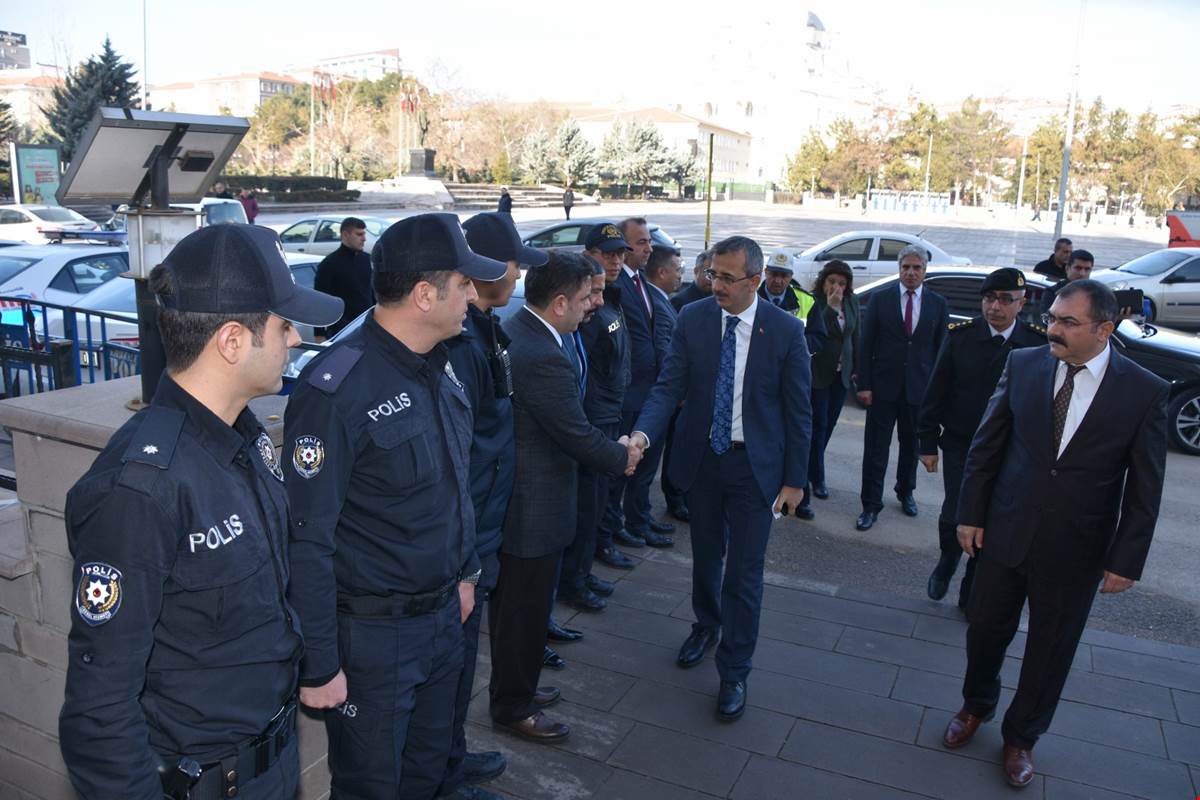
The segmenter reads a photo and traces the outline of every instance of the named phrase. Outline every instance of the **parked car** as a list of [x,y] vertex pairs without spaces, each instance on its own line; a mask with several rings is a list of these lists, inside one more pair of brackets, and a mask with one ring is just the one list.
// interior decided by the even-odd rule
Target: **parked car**
[[[201,214],[201,226],[226,223],[236,223],[249,224],[244,208],[239,201],[223,198],[213,198],[205,197],[198,203],[171,203],[171,208],[191,210]],[[127,227],[126,214],[129,207],[123,203],[101,227],[106,231],[125,231]]]
[[[24,245],[0,249],[0,295],[38,300],[65,305],[74,305],[92,291],[129,269],[127,249],[123,247],[65,244],[60,246]],[[13,306],[15,301],[1,301],[3,305]]]
[[[1173,445],[1183,452],[1192,455],[1200,455],[1200,338],[1153,324],[1124,320],[1116,328],[1112,341],[1124,354],[1143,367],[1171,384],[1168,414],[1168,434]],[[924,285],[946,298],[952,320],[967,319],[981,314],[980,289],[983,279],[995,268],[973,267],[930,267]],[[1038,318],[1042,292],[1054,283],[1039,274],[1026,270],[1027,302],[1021,316],[1030,321]],[[864,308],[874,294],[896,282],[898,274],[854,289]]]
[[911,245],[919,245],[925,249],[931,266],[970,265],[970,259],[950,255],[940,248],[917,235],[893,231],[868,230],[846,232],[804,249],[792,253],[792,267],[796,278],[806,289],[810,287],[825,262],[837,259],[845,262],[852,268],[856,281],[867,281],[889,276],[896,272],[898,252]]
[[1139,289],[1150,302],[1147,320],[1164,324],[1189,327],[1200,327],[1200,247],[1175,247],[1154,251],[1134,259],[1116,268],[1097,271],[1090,277],[1107,284],[1113,289]]
[[[598,223],[582,221],[567,221],[541,230],[525,238],[523,242],[526,246],[543,249],[550,248],[561,248],[582,253],[588,233]],[[649,228],[653,246],[673,249],[677,255],[682,256],[682,249],[679,244],[656,224],[651,224]]]
[[44,205],[27,205],[11,204],[0,206],[0,238],[16,240],[32,244],[45,244],[52,240],[44,234],[53,231],[92,231],[100,229],[97,224],[67,207]]
[[[285,250],[291,252],[300,252],[325,256],[340,247],[340,225],[347,215],[341,215],[318,215],[301,220],[282,229],[279,234]],[[366,225],[367,235],[365,249],[369,254],[380,234],[393,223],[387,219],[376,217],[360,217]]]

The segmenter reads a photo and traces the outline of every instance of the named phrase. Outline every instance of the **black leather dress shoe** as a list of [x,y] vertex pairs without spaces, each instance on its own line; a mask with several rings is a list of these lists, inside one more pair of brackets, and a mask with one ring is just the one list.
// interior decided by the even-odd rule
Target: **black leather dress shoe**
[[934,600],[941,600],[947,592],[950,580],[955,572],[959,559],[957,554],[942,553],[937,565],[929,577],[927,585],[927,595]]
[[548,627],[547,633],[547,637],[550,641],[561,642],[573,642],[582,639],[584,635],[581,631],[563,627],[553,620],[551,620]]
[[822,483],[813,485],[812,492],[813,496],[819,499],[828,499],[829,493],[827,486]]
[[579,591],[571,592],[560,592],[558,596],[559,600],[578,610],[593,613],[603,611],[607,606],[607,601],[586,587]]
[[719,632],[713,629],[700,627],[694,627],[692,632],[681,647],[678,655],[677,662],[680,667],[689,668],[699,664],[706,651],[716,645],[719,639]]
[[561,690],[556,687],[538,687],[535,691],[533,700],[534,704],[540,708],[544,708],[554,704],[561,698]]
[[646,546],[646,541],[639,535],[631,532],[622,527],[614,535],[614,540],[628,547],[635,548],[640,548]]
[[635,567],[635,562],[615,547],[611,546],[599,549],[595,552],[595,560],[615,569],[627,570],[631,570]]
[[612,595],[615,589],[614,583],[590,574],[586,576],[585,584],[592,592],[601,597],[608,597]]
[[801,505],[796,508],[795,512],[795,516],[800,519],[807,520],[813,520],[815,517],[815,513],[809,505]]
[[543,711],[539,711],[528,718],[511,723],[497,723],[497,725],[529,740],[541,743],[555,742],[566,738],[571,730],[567,725],[555,722],[546,717]]
[[879,513],[875,511],[865,511],[857,518],[855,526],[857,530],[862,531],[869,530],[875,523]]
[[483,752],[467,752],[463,760],[464,780],[469,784],[483,783],[497,778],[505,771],[507,763],[505,756],[497,751],[485,751]]
[[647,546],[655,548],[668,548],[673,547],[674,542],[672,537],[653,532],[648,530],[643,536],[643,541]]
[[915,517],[919,514],[917,503],[911,493],[904,495],[897,495],[899,501],[901,505],[904,514],[911,517]]
[[543,662],[543,666],[551,669],[558,670],[566,669],[566,662],[555,651],[548,646],[544,648]]
[[676,529],[675,525],[668,522],[655,520],[653,517],[650,517],[648,523],[649,528],[653,533],[666,534],[673,533]]
[[747,690],[745,681],[722,681],[720,687],[717,706],[717,716],[723,721],[734,721],[741,717],[745,709]]
[[680,503],[668,507],[668,515],[681,522],[690,522],[690,512],[686,504]]

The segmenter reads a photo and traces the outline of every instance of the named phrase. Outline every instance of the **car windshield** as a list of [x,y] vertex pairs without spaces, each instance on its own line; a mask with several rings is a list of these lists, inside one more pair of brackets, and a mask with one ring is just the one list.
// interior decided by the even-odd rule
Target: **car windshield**
[[1191,257],[1190,253],[1167,249],[1150,253],[1137,258],[1118,267],[1118,271],[1146,276],[1161,274],[1186,259]]
[[35,259],[20,258],[0,256],[0,283],[5,282],[17,275],[38,261]]
[[379,237],[382,233],[390,224],[386,220],[376,219],[364,219],[366,229],[369,235],[373,237]]
[[38,209],[27,209],[32,214],[45,221],[52,222],[87,222],[86,218],[71,210],[66,208],[40,208]]
[[79,308],[96,311],[136,313],[136,301],[135,286],[132,280],[121,280],[117,277],[90,293],[76,304]]
[[204,207],[209,225],[225,223],[244,223],[248,221],[245,215],[244,209],[241,204],[236,203],[211,203]]

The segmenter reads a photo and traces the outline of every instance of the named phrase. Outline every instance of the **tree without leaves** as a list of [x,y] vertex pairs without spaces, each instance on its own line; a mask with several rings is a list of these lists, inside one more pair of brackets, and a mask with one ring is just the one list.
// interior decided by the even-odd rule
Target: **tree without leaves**
[[64,160],[69,160],[83,130],[101,106],[139,108],[139,85],[132,78],[135,71],[132,65],[123,61],[113,48],[110,40],[106,37],[101,53],[90,58],[68,72],[63,84],[53,89],[49,108],[42,109],[51,129],[61,142]]

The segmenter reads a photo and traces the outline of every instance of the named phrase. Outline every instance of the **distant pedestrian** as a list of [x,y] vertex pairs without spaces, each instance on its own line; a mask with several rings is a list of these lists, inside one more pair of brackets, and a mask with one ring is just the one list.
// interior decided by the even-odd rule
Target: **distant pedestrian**
[[243,187],[239,192],[237,198],[244,208],[248,222],[253,225],[259,212],[258,204],[253,192]]
[[1041,221],[1041,211],[1040,206],[1034,205],[1034,213],[1031,221]]
[[497,212],[511,214],[512,210],[513,201],[507,186],[502,186],[497,208]]
[[370,256],[365,252],[366,229],[365,222],[355,217],[347,217],[340,225],[341,246],[323,259],[317,268],[313,288],[343,299],[345,310],[340,320],[327,327],[314,329],[314,337],[318,342],[333,338],[343,327],[375,303],[375,297],[372,287],[372,272]]
[[229,192],[224,181],[218,180],[212,186],[208,196],[224,199],[233,199],[233,196]]
[[1085,221],[1084,223],[1085,227],[1089,227],[1092,214],[1092,207],[1088,206],[1085,211]]
[[566,219],[570,220],[571,210],[574,204],[574,195],[572,190],[568,187],[563,195],[562,201],[565,213]]

